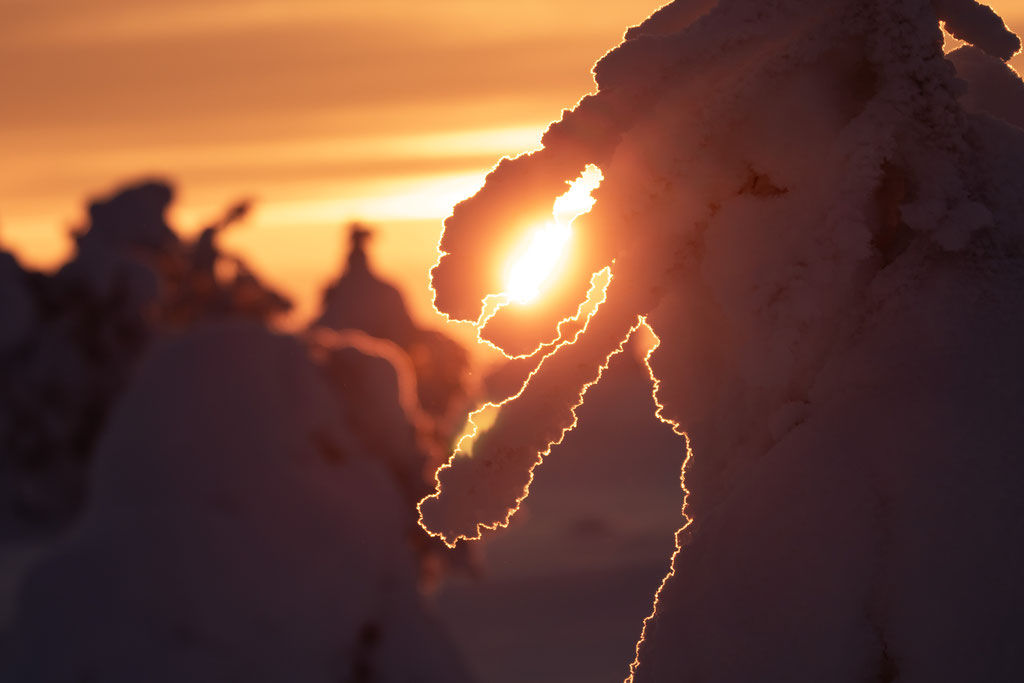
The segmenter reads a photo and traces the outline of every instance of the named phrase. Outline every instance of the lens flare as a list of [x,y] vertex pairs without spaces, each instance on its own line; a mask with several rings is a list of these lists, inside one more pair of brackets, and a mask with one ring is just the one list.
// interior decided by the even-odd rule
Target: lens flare
[[552,213],[554,220],[533,230],[527,238],[525,246],[518,251],[507,270],[504,296],[523,305],[535,300],[554,273],[566,250],[572,236],[572,221],[592,208],[595,202],[591,195],[592,191],[598,187],[603,177],[599,168],[589,164],[577,179],[571,182],[569,190],[555,200]]

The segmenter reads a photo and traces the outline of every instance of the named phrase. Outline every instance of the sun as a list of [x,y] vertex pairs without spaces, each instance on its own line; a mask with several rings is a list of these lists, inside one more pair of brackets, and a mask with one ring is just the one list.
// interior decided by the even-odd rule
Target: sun
[[504,295],[516,303],[525,304],[534,301],[554,274],[573,236],[571,224],[575,218],[589,211],[596,201],[591,197],[592,191],[598,187],[603,177],[599,168],[589,164],[579,177],[570,183],[570,189],[555,200],[552,213],[554,219],[528,233],[524,246],[517,250],[506,271]]
[[572,235],[570,226],[553,223],[549,223],[531,232],[527,246],[513,261],[507,272],[505,293],[509,298],[521,304],[529,303],[538,297],[543,286],[553,273]]

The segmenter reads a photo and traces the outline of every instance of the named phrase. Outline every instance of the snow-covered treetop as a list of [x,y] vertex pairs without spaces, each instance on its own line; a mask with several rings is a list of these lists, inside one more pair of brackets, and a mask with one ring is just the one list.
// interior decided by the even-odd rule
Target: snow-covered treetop
[[[825,361],[845,310],[858,302],[878,272],[918,248],[962,255],[1015,253],[1021,246],[1019,190],[1021,137],[1016,129],[970,114],[959,101],[965,85],[943,53],[941,26],[1004,61],[1020,44],[991,10],[972,1],[677,0],[628,32],[625,41],[594,66],[597,93],[585,97],[548,129],[541,150],[499,163],[478,193],[458,205],[445,223],[440,259],[432,272],[436,306],[454,319],[478,320],[487,298],[502,291],[496,266],[588,163],[605,175],[592,210],[575,221],[577,251],[530,325],[506,326],[507,338],[494,341],[508,349],[549,339],[556,324],[574,314],[597,272],[610,265],[613,278],[602,303],[576,342],[550,350],[519,395],[503,405],[494,425],[474,441],[472,457],[457,456],[439,474],[438,493],[421,504],[423,526],[449,540],[478,537],[482,528],[505,524],[525,493],[539,457],[574,424],[573,407],[639,320],[647,320],[664,344],[652,361],[661,380],[665,418],[688,427],[717,418],[726,404],[740,423],[797,394]],[[494,329],[522,311],[507,305],[485,322]]]

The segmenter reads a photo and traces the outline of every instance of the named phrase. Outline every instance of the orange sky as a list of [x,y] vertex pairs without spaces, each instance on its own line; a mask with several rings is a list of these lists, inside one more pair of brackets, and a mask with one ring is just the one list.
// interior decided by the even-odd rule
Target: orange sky
[[[549,121],[593,88],[588,69],[601,54],[618,43],[625,27],[640,21],[663,2],[656,0],[428,0],[0,0],[0,243],[34,267],[55,264],[69,252],[68,228],[81,221],[85,197],[106,193],[122,181],[149,173],[174,179],[180,192],[172,224],[188,234],[238,197],[257,197],[256,209],[246,226],[229,234],[228,246],[246,255],[259,272],[298,301],[297,322],[313,314],[322,284],[336,275],[343,250],[338,226],[354,218],[378,225],[375,256],[382,272],[402,285],[418,318],[430,316],[427,278],[442,220],[456,201],[472,193],[500,156],[532,149]],[[992,4],[1019,33],[1024,27],[1024,0],[1002,0]]]

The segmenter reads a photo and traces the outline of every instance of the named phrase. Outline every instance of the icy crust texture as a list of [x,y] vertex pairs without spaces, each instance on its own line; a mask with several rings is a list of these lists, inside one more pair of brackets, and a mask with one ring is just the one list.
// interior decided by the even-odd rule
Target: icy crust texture
[[[563,346],[542,361],[521,395],[503,407],[494,425],[438,473],[438,492],[420,505],[424,527],[452,542],[506,523],[526,492],[542,453],[574,424],[573,409],[605,360],[643,316],[662,342],[650,359],[664,418],[686,431],[692,452],[684,473],[687,518],[676,557],[638,651],[635,681],[853,681],[1020,680],[1024,612],[1021,477],[1024,314],[1024,132],[1005,121],[1021,115],[982,83],[1010,82],[1018,98],[1024,85],[1001,65],[1020,45],[990,9],[972,2],[911,0],[680,2],[658,12],[594,67],[598,89],[551,126],[540,151],[498,164],[479,193],[458,206],[447,222],[433,279],[437,306],[454,317],[473,319],[493,284],[479,274],[523,229],[515,211],[546,206],[587,163],[597,164],[605,175],[593,210],[575,224],[589,274],[611,263],[613,275],[605,300],[575,344]],[[941,22],[975,46],[981,80],[955,70],[942,53]]]
[[413,558],[405,540],[407,506],[380,464],[369,457],[339,419],[341,409],[299,342],[241,323],[212,326],[157,349],[119,404],[99,448],[89,508],[71,537],[32,573],[23,592],[11,650],[14,660],[5,681],[58,683],[87,680],[130,683],[141,681],[324,681],[467,681],[456,655],[420,603]]

